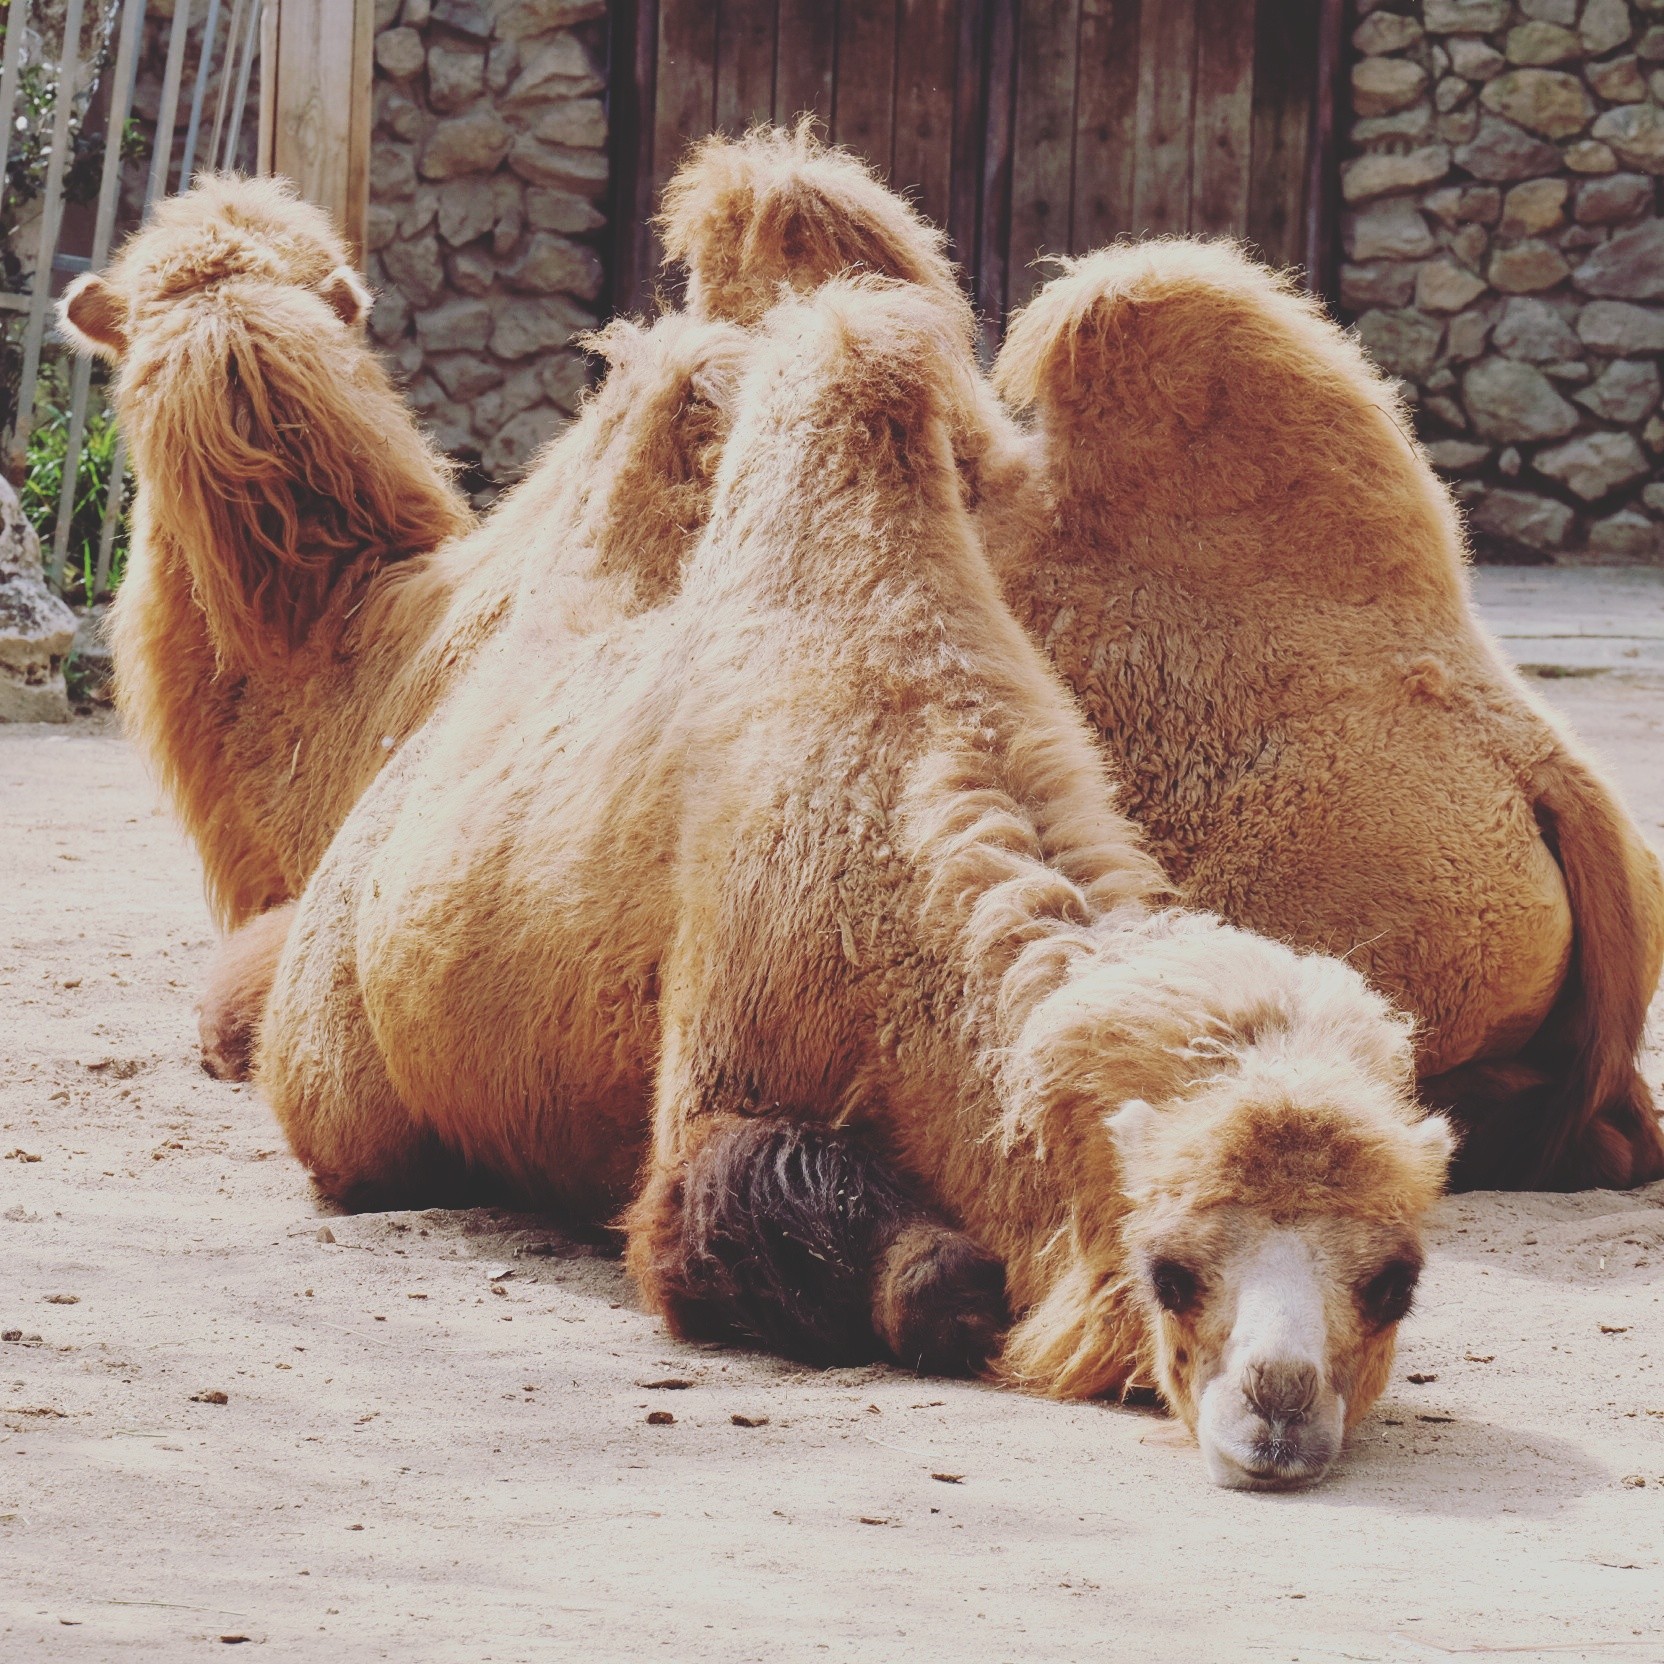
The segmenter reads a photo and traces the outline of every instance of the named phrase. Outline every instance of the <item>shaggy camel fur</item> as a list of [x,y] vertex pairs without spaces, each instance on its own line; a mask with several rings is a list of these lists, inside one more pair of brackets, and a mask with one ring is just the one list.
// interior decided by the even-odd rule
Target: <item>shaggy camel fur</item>
[[[1163,880],[1114,806],[1086,727],[999,597],[963,506],[947,431],[974,390],[956,316],[913,286],[833,285],[771,314],[739,392],[708,526],[665,603],[601,632],[568,632],[541,597],[521,609],[355,808],[301,901],[268,1011],[259,1075],[293,1147],[331,1194],[407,1196],[439,1160],[504,1177],[525,1194],[603,1218],[636,1193],[643,1154],[651,1172],[631,1214],[630,1263],[647,1296],[680,1331],[761,1333],[786,1348],[825,1355],[827,1333],[793,1290],[738,1270],[771,1256],[863,1293],[865,1331],[907,1361],[975,1363],[1000,1323],[999,1270],[936,1213],[956,1219],[1003,1264],[1015,1321],[996,1366],[1009,1381],[1056,1395],[1100,1394],[1153,1378],[1200,1435],[1215,1477],[1243,1486],[1299,1482],[1322,1471],[1381,1388],[1420,1261],[1417,1222],[1440,1189],[1450,1134],[1414,1106],[1408,1031],[1350,967],[1153,905]],[[565,572],[549,593],[583,594]]]
[[[1189,903],[1303,946],[1344,954],[1418,1020],[1418,1066],[1426,1092],[1466,1126],[1459,1177],[1468,1184],[1563,1187],[1640,1184],[1664,1172],[1657,1118],[1634,1060],[1664,947],[1664,896],[1656,861],[1597,768],[1504,661],[1468,601],[1461,524],[1388,385],[1314,303],[1228,245],[1165,242],[1107,251],[1070,264],[1013,323],[994,381],[1012,407],[1035,413],[1029,440],[982,402],[955,444],[1010,604],[1080,697],[1103,740],[1129,811]],[[939,237],[852,157],[820,149],[804,129],[705,141],[666,190],[664,243],[688,268],[691,307],[748,324],[770,285],[810,286],[849,267],[952,283]]]
[[288,914],[257,916],[299,892],[349,809],[398,743],[416,728],[504,616],[544,524],[572,523],[620,423],[654,434],[657,448],[631,444],[637,467],[634,561],[600,592],[606,606],[628,607],[670,581],[709,488],[708,454],[719,423],[711,401],[732,332],[667,322],[646,383],[624,372],[606,405],[589,411],[554,443],[549,460],[469,538],[472,517],[361,334],[367,300],[327,219],[278,181],[210,177],[163,205],[105,274],[80,278],[64,298],[61,323],[73,341],[120,364],[114,395],[138,477],[133,554],[112,620],[119,700],[128,726],[161,778],[204,863],[211,903],[232,930],[200,1007],[205,1066],[241,1075]]

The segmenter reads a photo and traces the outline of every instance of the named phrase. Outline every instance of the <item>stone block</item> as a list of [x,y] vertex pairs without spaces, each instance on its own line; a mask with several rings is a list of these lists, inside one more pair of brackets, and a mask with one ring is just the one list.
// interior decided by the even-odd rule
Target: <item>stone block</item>
[[1503,489],[1484,492],[1473,506],[1471,522],[1475,531],[1506,546],[1542,553],[1550,553],[1563,548],[1574,520],[1573,511],[1563,503],[1533,493]]
[[569,351],[550,355],[540,365],[541,384],[546,396],[566,412],[575,413],[590,382],[589,363],[582,353]]
[[407,80],[421,72],[426,59],[426,50],[421,36],[415,28],[400,27],[386,30],[376,38],[375,57],[380,69],[395,80]]
[[1356,214],[1343,228],[1347,251],[1356,262],[1383,259],[1415,259],[1431,254],[1437,246],[1427,225],[1413,200],[1400,198],[1379,202]]
[[1509,0],[1425,0],[1423,19],[1427,32],[1435,34],[1483,34],[1494,33],[1504,28],[1509,19]]
[[1596,107],[1580,77],[1558,71],[1538,69],[1512,69],[1488,83],[1480,95],[1481,103],[1492,112],[1513,121],[1529,131],[1553,139],[1566,138],[1581,131],[1596,114]]
[[496,309],[478,299],[450,300],[429,312],[418,314],[415,320],[417,333],[425,349],[431,353],[454,351],[483,351],[491,338],[496,320]]
[[1626,55],[1617,59],[1589,65],[1585,72],[1588,81],[1598,95],[1609,102],[1618,103],[1637,102],[1645,98],[1647,89],[1635,55]]
[[1519,10],[1527,19],[1566,25],[1575,24],[1579,0],[1519,0]]
[[556,96],[581,96],[602,90],[605,83],[581,41],[569,33],[562,32],[525,50],[520,73],[506,94],[505,103],[514,104]]
[[603,17],[608,12],[607,0],[508,0],[507,4],[501,6],[498,22],[498,31],[507,38],[520,39]]
[[1566,147],[1564,157],[1566,166],[1574,172],[1587,175],[1599,175],[1613,172],[1617,166],[1617,156],[1608,145],[1596,140],[1580,140]]
[[1399,52],[1418,43],[1423,37],[1424,32],[1421,23],[1414,17],[1388,12],[1376,12],[1364,20],[1355,30],[1352,38],[1354,47],[1360,54],[1377,55]]
[[1444,473],[1457,475],[1471,472],[1483,465],[1492,454],[1490,446],[1468,440],[1449,438],[1431,442],[1425,446],[1430,462]]
[[1528,239],[1515,245],[1498,248],[1493,252],[1487,274],[1490,284],[1503,293],[1514,294],[1537,293],[1554,287],[1570,273],[1570,266],[1558,248],[1538,239]]
[[500,383],[504,377],[502,367],[484,353],[476,351],[431,355],[426,362],[426,368],[452,399],[468,401]]
[[1625,424],[1637,424],[1659,404],[1660,380],[1658,367],[1651,361],[1620,359],[1610,364],[1588,389],[1574,396],[1576,401],[1602,419]]
[[437,214],[438,196],[433,186],[424,183],[418,186],[400,214],[398,233],[399,238],[411,238],[432,224]]
[[75,615],[43,582],[39,539],[24,515],[16,492],[0,475],[0,722],[63,722],[71,716],[62,670],[78,629]]
[[371,202],[368,207],[366,225],[366,248],[373,253],[384,248],[397,236],[401,216],[395,207],[381,202]]
[[432,11],[431,0],[404,0],[400,15],[401,21],[408,26],[419,29],[425,27],[431,19]]
[[1600,300],[1592,302],[1583,308],[1577,319],[1577,332],[1584,345],[1597,352],[1618,355],[1664,353],[1664,311],[1619,301]]
[[416,308],[431,306],[439,297],[445,285],[445,276],[436,238],[431,231],[425,231],[414,238],[394,242],[381,252],[381,257],[389,276]]
[[1498,442],[1529,441],[1562,438],[1578,425],[1578,411],[1558,393],[1546,377],[1530,365],[1510,359],[1492,357],[1476,363],[1464,373],[1462,384],[1463,402],[1476,430],[1484,437]]
[[605,108],[598,99],[560,99],[536,117],[532,130],[536,137],[554,144],[594,149],[606,145],[608,130]]
[[1535,471],[1568,489],[1584,501],[1595,502],[1647,475],[1651,466],[1632,434],[1597,431],[1580,434],[1564,443],[1541,450],[1532,461]]
[[1394,58],[1364,58],[1354,64],[1351,72],[1352,106],[1356,115],[1362,117],[1384,116],[1404,108],[1420,98],[1428,83],[1427,71],[1413,60]]
[[470,243],[490,231],[497,218],[497,211],[491,188],[477,177],[448,181],[438,191],[437,220],[439,233],[446,243],[454,247]]
[[483,41],[489,39],[493,28],[492,5],[485,0],[432,0],[430,12],[433,21],[470,38]]
[[1651,64],[1664,62],[1664,25],[1653,25],[1646,30],[1636,44],[1636,54],[1644,62]]
[[552,233],[538,232],[532,237],[523,253],[501,272],[504,282],[516,289],[537,293],[568,293],[585,300],[594,300],[600,293],[604,279],[602,266],[595,250]]
[[571,234],[594,230],[605,224],[605,216],[592,204],[577,194],[552,188],[528,188],[525,193],[525,222],[534,230],[548,230]]
[[499,270],[494,251],[472,246],[451,253],[447,263],[453,287],[462,294],[478,297],[486,296],[491,290]]
[[1436,363],[1443,333],[1441,323],[1413,309],[1376,310],[1365,313],[1356,323],[1359,340],[1374,361],[1388,373],[1412,382],[1426,381]]
[[1544,178],[1526,181],[1510,189],[1504,202],[1499,234],[1506,239],[1535,236],[1563,224],[1565,206],[1570,187],[1564,178]]
[[503,159],[514,142],[513,132],[495,111],[487,108],[441,122],[430,137],[423,152],[420,169],[424,177],[437,180],[449,179],[462,174],[489,171]]
[[1619,106],[1600,114],[1591,131],[1594,139],[1605,143],[1625,165],[1653,174],[1664,173],[1664,112],[1654,102]]
[[1591,523],[1588,532],[1588,545],[1590,552],[1614,559],[1652,561],[1664,550],[1664,529],[1646,515],[1633,509],[1628,509]]
[[1493,115],[1482,118],[1474,138],[1455,152],[1455,162],[1479,180],[1496,183],[1550,174],[1559,171],[1560,153],[1556,147],[1528,133],[1513,123]]
[[518,297],[504,302],[491,310],[494,320],[490,343],[492,351],[501,358],[513,360],[568,345],[575,337],[596,327],[596,318],[562,296]]
[[377,141],[371,148],[370,173],[370,192],[372,201],[383,203],[411,196],[416,184],[416,175],[410,151],[406,146]]
[[1513,27],[1506,36],[1505,55],[1510,64],[1529,67],[1548,67],[1581,58],[1583,54],[1582,42],[1574,30],[1539,19]]
[[604,152],[548,144],[528,134],[522,134],[514,143],[509,155],[509,166],[522,178],[532,185],[555,186],[594,197],[604,192],[608,177],[607,157]]
[[1652,208],[1654,200],[1653,180],[1645,174],[1620,173],[1587,181],[1578,186],[1573,215],[1580,225],[1610,225],[1634,218]]
[[1506,58],[1486,41],[1468,38],[1453,38],[1447,44],[1451,68],[1455,74],[1469,81],[1482,82],[1492,79],[1506,68]]
[[481,450],[481,465],[489,476],[500,482],[519,478],[528,470],[538,453],[567,423],[559,409],[545,405],[523,412],[506,422]]
[[436,41],[428,51],[428,99],[432,108],[442,113],[451,113],[463,109],[483,92],[485,79],[485,53],[483,48],[473,48]]
[[1582,351],[1578,338],[1559,311],[1545,300],[1515,297],[1508,302],[1496,324],[1492,338],[1494,348],[1509,358],[1539,365],[1578,358]]
[[1501,212],[1502,194],[1496,186],[1456,186],[1452,185],[1429,193],[1422,201],[1423,210],[1434,214],[1444,224],[1452,227],[1464,223],[1496,224]]
[[1349,202],[1360,202],[1384,195],[1418,188],[1443,178],[1450,168],[1450,150],[1442,145],[1434,145],[1399,154],[1381,152],[1364,155],[1345,164],[1342,169],[1342,187],[1344,198]]
[[1446,355],[1453,363],[1464,363],[1479,358],[1485,351],[1493,322],[1482,308],[1461,313],[1451,319],[1447,328],[1446,343]]
[[1650,220],[1630,231],[1622,232],[1594,250],[1573,274],[1573,283],[1582,292],[1593,297],[1644,300],[1664,298],[1664,221]]
[[1434,108],[1442,114],[1452,112],[1467,102],[1473,93],[1473,85],[1457,76],[1447,75],[1437,81],[1434,93]]
[[1580,35],[1585,51],[1594,56],[1605,54],[1629,40],[1633,31],[1627,0],[1586,0],[1579,28]]
[[1422,264],[1417,274],[1415,297],[1417,307],[1425,312],[1440,313],[1460,312],[1485,292],[1486,285],[1483,279],[1449,258],[1441,258]]
[[1351,136],[1357,145],[1366,146],[1386,141],[1422,142],[1428,140],[1434,132],[1433,110],[1430,101],[1422,100],[1412,106],[1391,115],[1355,121]]

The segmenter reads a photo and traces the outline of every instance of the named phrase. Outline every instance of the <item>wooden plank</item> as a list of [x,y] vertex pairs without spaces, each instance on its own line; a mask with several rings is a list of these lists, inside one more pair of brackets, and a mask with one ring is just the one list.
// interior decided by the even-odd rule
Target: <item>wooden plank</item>
[[1133,230],[1140,51],[1141,0],[1081,0],[1078,59],[1079,67],[1075,119],[1075,162],[1069,247],[1073,253],[1086,253]]
[[939,227],[948,224],[953,170],[954,111],[960,6],[957,0],[900,0],[897,32],[892,185],[911,195],[923,214]]
[[1248,239],[1267,260],[1284,266],[1301,264],[1306,162],[1315,72],[1320,0],[1259,0],[1256,33]]
[[647,306],[660,254],[650,221],[655,208],[653,193],[654,96],[658,43],[658,0],[628,0],[619,6],[613,44],[614,60],[621,71],[610,79],[607,97],[611,170],[609,212],[608,311],[622,313],[640,312]]
[[374,0],[282,0],[277,9],[274,61],[266,66],[273,78],[269,157],[262,158],[262,169],[290,178],[304,197],[329,211],[339,222],[358,260],[362,258],[367,214]]
[[774,107],[775,120],[787,125],[803,114],[814,114],[828,133],[832,125],[837,8],[830,0],[778,0],[777,49]]
[[1197,235],[1242,235],[1246,232],[1251,158],[1255,7],[1240,0],[1197,0],[1196,92],[1192,142],[1190,230]]
[[1305,200],[1303,207],[1303,253],[1307,288],[1338,302],[1337,240],[1340,206],[1338,157],[1341,80],[1346,58],[1343,43],[1347,9],[1345,0],[1322,0],[1317,41],[1312,119],[1309,130]]
[[898,0],[842,0],[838,7],[836,76],[834,90],[832,134],[836,142],[849,147],[873,163],[883,177],[889,178],[893,168],[893,148]]
[[708,0],[660,0],[651,194],[655,203],[690,142],[711,132],[714,124],[717,7]]
[[1187,232],[1190,221],[1192,138],[1196,62],[1197,0],[1144,0],[1141,17],[1137,125],[1137,161],[1133,200],[1133,228],[1140,236]]
[[1010,253],[1018,11],[1020,0],[990,0],[987,53],[986,130],[982,171],[983,208],[979,230],[976,269],[976,303],[983,317],[983,350],[991,356],[1003,332],[1006,311]]
[[981,168],[987,128],[987,46],[988,0],[963,0],[958,9],[958,38],[956,44],[950,196],[945,226],[952,255],[959,262],[969,293],[975,294],[975,270],[983,195]]
[[1024,303],[1046,276],[1033,264],[1040,254],[1068,252],[1073,178],[1079,0],[1028,0],[1021,10],[1018,37],[1015,124],[1007,305],[1014,308]]
[[776,0],[722,0],[719,13],[715,71],[715,127],[734,136],[756,123],[773,120],[776,58]]

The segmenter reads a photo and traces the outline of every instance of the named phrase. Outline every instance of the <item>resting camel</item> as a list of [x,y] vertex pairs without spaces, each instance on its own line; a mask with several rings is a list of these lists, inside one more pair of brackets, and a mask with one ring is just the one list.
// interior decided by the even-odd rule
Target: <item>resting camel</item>
[[[1343,954],[1416,1019],[1422,1091],[1453,1111],[1465,1135],[1457,1176],[1467,1186],[1630,1186],[1664,1175],[1664,1141],[1635,1058],[1664,949],[1664,893],[1656,860],[1599,769],[1503,659],[1470,605],[1461,522],[1389,386],[1315,303],[1229,245],[1168,241],[1107,250],[1070,263],[1013,322],[992,379],[1009,407],[1033,416],[1028,432],[976,400],[955,440],[970,496],[1011,607],[1075,691],[1102,740],[1126,808],[1189,903],[1307,948]],[[703,141],[667,188],[662,226],[668,255],[687,267],[689,309],[749,325],[781,283],[804,289],[851,268],[952,288],[941,238],[851,155],[821,149],[806,128]]]
[[[301,899],[267,1012],[259,1076],[293,1147],[331,1195],[412,1197],[437,1166],[493,1174],[532,1198],[603,1219],[632,1198],[629,1266],[679,1333],[747,1334],[809,1357],[869,1348],[932,1367],[974,1367],[995,1344],[1000,1377],[1038,1392],[1083,1397],[1154,1379],[1198,1435],[1214,1478],[1247,1488],[1296,1484],[1321,1475],[1381,1388],[1421,1261],[1417,1223],[1440,1189],[1451,1137],[1415,1105],[1408,1028],[1350,967],[1163,906],[1163,878],[1115,807],[1091,738],[1061,685],[1003,606],[963,503],[948,432],[975,391],[956,315],[914,285],[834,284],[769,316],[739,388],[710,513],[673,594],[602,630],[571,628],[543,596],[529,597],[355,807]],[[554,553],[549,590],[583,607],[591,576],[562,570]],[[628,516],[591,501],[623,561],[634,559]]]
[[[279,181],[205,177],[190,192],[164,202],[106,272],[78,278],[61,303],[60,326],[78,346],[117,363],[114,398],[137,478],[132,555],[111,617],[118,698],[128,728],[159,776],[203,861],[211,906],[231,935],[213,969],[201,1016],[204,1061],[214,1073],[245,1074],[257,1018],[295,898],[354,801],[503,619],[539,526],[572,521],[617,423],[649,422],[660,449],[642,451],[635,509],[642,551],[655,549],[672,574],[709,482],[703,459],[718,424],[710,396],[729,332],[667,324],[651,387],[619,385],[605,410],[588,414],[556,441],[547,463],[470,538],[473,516],[362,334],[368,299],[329,220]],[[639,557],[606,591],[611,604],[671,580]]]

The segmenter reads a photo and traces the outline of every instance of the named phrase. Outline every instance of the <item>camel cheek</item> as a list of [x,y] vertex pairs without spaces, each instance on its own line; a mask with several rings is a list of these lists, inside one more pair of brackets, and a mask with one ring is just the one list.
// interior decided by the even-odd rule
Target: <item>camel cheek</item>
[[1396,1328],[1390,1328],[1382,1333],[1362,1339],[1353,1372],[1353,1390],[1347,1394],[1346,1411],[1346,1426],[1349,1431],[1366,1414],[1384,1390],[1389,1378],[1396,1347]]

